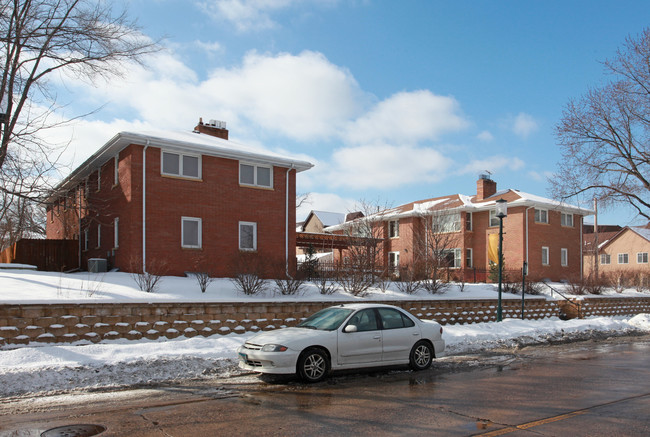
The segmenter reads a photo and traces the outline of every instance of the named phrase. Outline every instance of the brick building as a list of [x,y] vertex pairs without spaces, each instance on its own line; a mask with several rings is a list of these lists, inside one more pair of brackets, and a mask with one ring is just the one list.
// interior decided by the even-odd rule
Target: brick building
[[[485,281],[491,263],[498,263],[498,246],[499,220],[496,216],[496,200],[503,199],[507,201],[507,216],[503,220],[503,251],[505,268],[514,271],[520,271],[525,260],[528,265],[528,278],[532,280],[549,279],[554,281],[580,278],[582,274],[582,224],[584,216],[594,214],[591,210],[585,209],[511,189],[498,191],[496,182],[483,174],[477,182],[477,193],[472,196],[457,194],[409,203],[360,220],[374,220],[373,229],[380,231],[372,236],[382,239],[379,255],[384,263],[392,269],[409,265],[415,265],[436,253],[444,260],[445,267],[458,274],[462,273],[466,280]],[[347,232],[354,227],[354,222],[347,222],[341,225],[327,228],[329,232]],[[337,256],[345,258],[346,254],[342,252]]]
[[47,200],[47,239],[79,239],[80,266],[86,269],[89,258],[106,258],[109,266],[125,271],[148,271],[180,276],[189,271],[205,271],[214,276],[226,277],[235,275],[240,257],[260,259],[290,272],[295,270],[295,198],[296,174],[312,167],[310,163],[274,154],[229,141],[225,123],[212,121],[204,124],[201,120],[192,132],[120,132],[62,181]]

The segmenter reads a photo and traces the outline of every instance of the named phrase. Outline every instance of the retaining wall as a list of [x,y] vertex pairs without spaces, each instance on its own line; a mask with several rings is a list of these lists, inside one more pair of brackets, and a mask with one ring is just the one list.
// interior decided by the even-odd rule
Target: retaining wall
[[[176,303],[78,304],[46,304],[0,305],[0,345],[39,343],[69,343],[81,340],[97,342],[103,339],[152,339],[219,335],[270,330],[297,324],[301,319],[325,307],[349,302],[331,302]],[[578,317],[597,315],[631,315],[645,312],[650,314],[650,298],[588,298],[573,304],[542,299],[526,299],[525,319],[542,319],[555,316]],[[414,300],[410,301],[384,301],[380,302],[402,307],[421,319],[433,319],[443,324],[460,324],[496,321],[496,300]],[[519,318],[521,314],[521,300],[503,299],[503,318]]]

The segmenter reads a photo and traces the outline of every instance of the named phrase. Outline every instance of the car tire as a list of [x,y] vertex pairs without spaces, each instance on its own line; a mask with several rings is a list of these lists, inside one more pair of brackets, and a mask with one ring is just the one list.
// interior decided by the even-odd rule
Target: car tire
[[411,351],[409,360],[411,368],[416,371],[424,370],[430,367],[434,356],[434,352],[431,344],[425,341],[420,341],[414,345]]
[[316,348],[308,348],[300,356],[298,360],[297,369],[298,376],[304,381],[308,383],[313,383],[321,381],[326,378],[329,371],[329,359],[327,355],[323,350]]

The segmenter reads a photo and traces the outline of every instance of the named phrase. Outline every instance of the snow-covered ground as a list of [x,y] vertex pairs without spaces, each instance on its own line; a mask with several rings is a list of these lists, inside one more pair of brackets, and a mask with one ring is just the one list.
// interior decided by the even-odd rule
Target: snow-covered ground
[[[16,396],[28,393],[61,391],[83,388],[116,387],[178,379],[226,376],[238,373],[235,349],[254,333],[221,336],[185,338],[181,337],[173,340],[103,341],[98,344],[19,346],[5,346],[0,352],[0,397]],[[239,293],[228,279],[216,279],[203,295],[193,278],[164,277],[158,292],[152,294],[139,291],[130,275],[123,273],[92,274],[80,273],[70,275],[22,270],[0,270],[0,303],[85,302],[183,301],[234,301],[251,299]],[[534,321],[507,319],[500,323],[487,323],[445,326],[443,337],[447,344],[446,354],[451,355],[482,351],[497,347],[525,345],[587,336],[595,332],[616,335],[632,332],[650,332],[650,315],[643,314],[632,317],[596,317],[583,320],[562,321],[557,319]],[[467,284],[462,292],[458,285],[452,285],[444,294],[434,296],[440,299],[495,298],[495,287],[488,284]],[[272,290],[252,299],[274,300],[348,300],[355,299],[340,290],[329,296],[321,296],[314,286],[307,286],[301,296],[279,296]],[[420,292],[414,296],[402,294],[393,285],[385,292],[375,289],[370,292],[368,299],[397,299],[432,298],[428,293]],[[649,295],[627,290],[626,295]]]

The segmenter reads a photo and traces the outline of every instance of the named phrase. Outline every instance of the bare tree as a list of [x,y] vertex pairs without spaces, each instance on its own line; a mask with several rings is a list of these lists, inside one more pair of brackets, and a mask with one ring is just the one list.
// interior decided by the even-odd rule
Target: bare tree
[[615,57],[604,64],[607,72],[612,76],[611,80],[603,86],[592,89],[579,99],[570,101],[565,108],[561,121],[556,127],[556,133],[563,155],[558,171],[558,176],[551,180],[552,190],[555,197],[564,199],[583,194],[598,198],[603,205],[623,204],[632,206],[642,217],[650,218],[650,28],[636,38],[628,38],[622,48],[618,50]]
[[[129,20],[125,12],[114,12],[111,2],[87,0],[15,0],[0,2],[0,114],[1,119],[0,146],[0,190],[16,196],[40,199],[49,187],[47,173],[56,168],[63,145],[47,143],[42,130],[55,127],[70,121],[54,115],[59,106],[56,92],[48,79],[55,73],[91,82],[99,77],[105,78],[122,75],[125,71],[123,64],[142,61],[143,56],[158,50],[158,44],[140,34],[134,21]],[[24,183],[16,187],[11,182],[16,169],[21,169]]]
[[422,230],[416,234],[414,252],[415,256],[414,265],[421,266],[417,268],[426,279],[422,284],[423,288],[432,293],[440,292],[444,287],[443,274],[448,272],[450,267],[460,267],[457,250],[460,245],[458,240],[460,228],[462,225],[460,213],[456,211],[442,210],[434,210],[420,213]]

